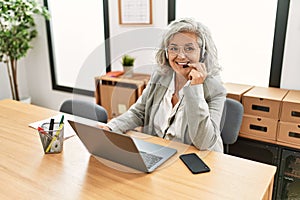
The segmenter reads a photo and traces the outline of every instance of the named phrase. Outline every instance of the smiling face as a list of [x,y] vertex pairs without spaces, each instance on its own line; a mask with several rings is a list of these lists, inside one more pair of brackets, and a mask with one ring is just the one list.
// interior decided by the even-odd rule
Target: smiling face
[[197,35],[194,33],[186,32],[182,32],[176,34],[170,39],[169,44],[167,49],[168,59],[170,65],[176,73],[183,75],[186,79],[188,79],[188,75],[192,68],[188,67],[183,67],[189,63],[198,63],[200,59],[200,53],[201,49],[199,47],[197,40]]

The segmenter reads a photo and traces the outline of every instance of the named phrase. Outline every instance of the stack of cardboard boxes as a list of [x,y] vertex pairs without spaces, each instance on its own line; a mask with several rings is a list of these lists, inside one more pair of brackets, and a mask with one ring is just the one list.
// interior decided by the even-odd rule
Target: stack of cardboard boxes
[[279,119],[280,119],[281,104],[283,99],[288,91],[283,89],[275,88],[253,87],[253,88],[244,94],[242,98],[242,102],[244,107],[244,113],[242,125],[240,131],[240,135],[250,136],[255,139],[256,138],[263,138],[261,139],[276,141],[276,137]]
[[227,97],[235,99],[243,103],[244,109],[244,113],[243,120],[240,131],[240,136],[248,138],[267,142],[299,148],[300,146],[300,91],[289,90],[269,87],[270,88],[230,83],[225,83],[224,85],[227,90]]
[[282,105],[282,107],[278,129],[277,140],[280,142],[286,143],[294,145],[299,148],[300,146],[300,91],[294,91],[290,90],[283,100]]

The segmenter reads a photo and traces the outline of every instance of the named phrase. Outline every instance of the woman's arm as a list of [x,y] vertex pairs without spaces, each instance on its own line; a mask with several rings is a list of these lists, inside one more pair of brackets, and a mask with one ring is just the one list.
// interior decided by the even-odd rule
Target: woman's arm
[[201,150],[205,150],[209,149],[222,151],[222,142],[220,132],[220,123],[222,115],[225,99],[226,101],[226,91],[220,82],[213,77],[208,77],[204,84],[196,85],[192,85],[188,87],[184,88],[184,93],[186,101],[185,112],[188,128],[187,133],[192,142],[197,148]]
[[151,78],[145,89],[143,90],[142,94],[134,104],[124,113],[108,122],[107,124],[112,130],[120,133],[124,133],[129,130],[131,130],[137,127],[145,125],[144,124],[147,98],[148,98],[152,80],[154,76],[151,76]]

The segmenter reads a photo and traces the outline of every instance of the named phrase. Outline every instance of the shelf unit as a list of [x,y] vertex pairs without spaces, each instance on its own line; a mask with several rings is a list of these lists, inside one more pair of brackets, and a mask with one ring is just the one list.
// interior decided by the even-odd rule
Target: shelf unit
[[[260,119],[260,123],[253,120],[250,122],[245,121],[242,133],[240,133],[237,142],[229,147],[229,154],[248,159],[276,166],[277,170],[274,181],[273,192],[272,199],[276,200],[295,199],[300,199],[300,144],[299,140],[300,116],[300,91],[289,91],[277,88],[261,88],[244,85],[229,83],[231,84],[223,84],[227,90],[227,97],[238,99],[244,104],[246,120],[250,113],[254,119]],[[261,127],[271,127],[269,123],[262,120],[263,119],[271,119],[276,121],[278,125],[271,130],[268,128],[268,132],[264,133],[260,132],[257,130],[246,130],[253,124]],[[280,129],[281,123],[285,123],[285,129]],[[275,111],[271,116],[271,110],[277,109],[276,113]],[[257,105],[260,108],[268,108],[267,110],[263,109],[256,109]],[[295,136],[290,136],[291,131]],[[248,102],[244,102],[247,97]],[[262,112],[264,111],[270,111],[270,112]]]
[[106,75],[95,77],[95,84],[96,88],[95,93],[96,103],[102,106],[107,110],[108,114],[108,118],[111,119],[123,113],[128,110],[131,105],[135,103],[139,96],[141,96],[142,92],[146,86],[150,78],[150,75],[144,74],[134,73],[132,77],[128,77],[124,76],[113,77]]

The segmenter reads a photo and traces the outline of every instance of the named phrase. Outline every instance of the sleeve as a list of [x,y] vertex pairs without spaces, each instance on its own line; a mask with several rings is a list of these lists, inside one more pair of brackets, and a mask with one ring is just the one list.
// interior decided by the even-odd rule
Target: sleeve
[[183,89],[186,101],[186,105],[184,109],[185,114],[185,118],[187,125],[187,132],[189,139],[195,147],[201,150],[210,150],[223,151],[223,146],[221,137],[220,132],[220,123],[223,111],[224,103],[226,99],[226,89],[222,86],[221,82],[213,77],[208,77],[203,85],[191,85]]

